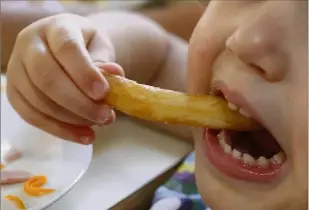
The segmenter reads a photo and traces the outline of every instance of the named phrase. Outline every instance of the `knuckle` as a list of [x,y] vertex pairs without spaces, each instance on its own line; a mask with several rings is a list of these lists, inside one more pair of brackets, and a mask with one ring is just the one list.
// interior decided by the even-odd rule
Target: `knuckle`
[[76,36],[71,29],[75,27],[73,26],[72,25],[72,21],[68,23],[68,19],[66,14],[60,14],[62,15],[57,15],[52,18],[51,19],[45,26],[44,32],[45,30],[47,40],[53,53],[57,53],[66,52],[70,50],[75,49],[77,43],[76,40],[75,36]]
[[25,40],[28,36],[27,33],[28,35],[28,27],[27,27],[23,29],[17,34],[16,41],[16,45],[18,45]]
[[56,21],[56,22],[53,23],[50,29],[51,46],[53,53],[64,54],[69,53],[78,49],[78,46],[79,44],[74,34],[73,36],[71,31],[70,33],[70,29],[68,29],[64,23],[60,23]]
[[54,53],[58,53],[60,56],[66,54],[73,52],[77,50],[78,50],[78,43],[76,39],[72,38],[67,38],[69,39],[64,39],[60,41],[60,42],[56,44],[55,48]]
[[24,32],[22,31],[20,32],[19,32],[16,38],[14,49],[18,48],[24,40]]
[[10,55],[20,55],[24,53],[25,53],[29,43],[29,35],[28,35],[26,30],[24,29],[18,33],[16,39],[15,38],[15,43],[13,47],[12,54]]
[[52,72],[47,69],[38,69],[35,73],[35,74],[32,79],[33,79],[33,81],[42,91],[46,91],[48,93],[52,90],[55,85],[56,81],[53,76]]
[[34,41],[37,37],[40,37],[40,34],[41,28],[39,23],[33,23],[23,29],[17,34],[15,43],[14,47],[17,47],[24,52],[25,52],[25,47],[26,47]]

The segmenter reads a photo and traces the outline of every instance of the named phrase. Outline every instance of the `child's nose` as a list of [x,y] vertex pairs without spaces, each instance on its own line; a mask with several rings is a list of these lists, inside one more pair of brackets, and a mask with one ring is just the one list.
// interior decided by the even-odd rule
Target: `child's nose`
[[287,60],[286,55],[282,49],[282,39],[283,35],[280,30],[278,25],[273,24],[266,18],[261,17],[261,18],[249,21],[243,25],[240,26],[229,38],[226,43],[226,47],[236,56],[246,64],[249,65],[266,79],[270,81],[280,81],[285,77],[287,64]]

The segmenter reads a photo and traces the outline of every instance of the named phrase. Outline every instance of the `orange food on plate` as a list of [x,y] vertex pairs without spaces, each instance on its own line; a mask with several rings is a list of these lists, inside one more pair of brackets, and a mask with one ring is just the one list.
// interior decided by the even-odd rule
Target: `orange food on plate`
[[7,195],[6,198],[7,199],[15,204],[18,209],[25,210],[26,208],[22,200],[18,197],[14,195]]
[[43,188],[41,187],[47,183],[47,179],[46,176],[40,175],[42,176],[35,176],[31,178],[27,181],[24,184],[24,192],[27,194],[31,196],[35,196],[37,197],[52,193],[53,191],[54,193],[55,189],[49,188]]
[[5,165],[4,164],[0,164],[0,168],[1,170],[5,168]]

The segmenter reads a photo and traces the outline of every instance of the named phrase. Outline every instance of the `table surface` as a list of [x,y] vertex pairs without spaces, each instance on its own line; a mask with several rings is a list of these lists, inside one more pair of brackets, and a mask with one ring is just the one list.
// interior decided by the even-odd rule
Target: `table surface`
[[114,125],[104,128],[96,128],[97,135],[94,146],[93,160],[88,170],[84,176],[70,192],[46,210],[69,210],[67,209],[82,210],[88,209],[95,210],[102,210],[109,209],[119,202],[124,200],[138,190],[143,188],[145,185],[176,164],[187,154],[192,150],[192,146],[168,135],[138,124],[126,117],[119,117]]
[[[145,186],[151,182],[155,183],[157,178],[169,169],[173,167],[187,154],[192,150],[192,146],[173,137],[141,125],[133,121],[126,117],[119,117],[113,126],[105,128],[96,128],[96,140],[94,146],[93,160],[87,172],[71,191],[58,201],[45,210],[103,210],[112,208],[124,210],[122,203],[127,206],[126,199],[131,202],[134,193],[138,191],[138,196],[143,195],[144,190],[149,191]],[[129,9],[134,8],[148,1],[144,0],[142,1],[131,1],[127,5],[120,1],[106,1],[103,9]],[[170,171],[162,176],[171,175]]]

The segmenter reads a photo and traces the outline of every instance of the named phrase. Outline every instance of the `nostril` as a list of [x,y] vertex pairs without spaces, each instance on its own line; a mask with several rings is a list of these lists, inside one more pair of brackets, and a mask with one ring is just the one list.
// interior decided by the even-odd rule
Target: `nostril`
[[264,77],[266,75],[266,71],[261,67],[255,64],[250,63],[249,66],[253,68],[254,72],[255,70],[259,75]]
[[233,55],[235,55],[233,51],[230,47],[225,48],[229,51],[227,52],[229,52]]

